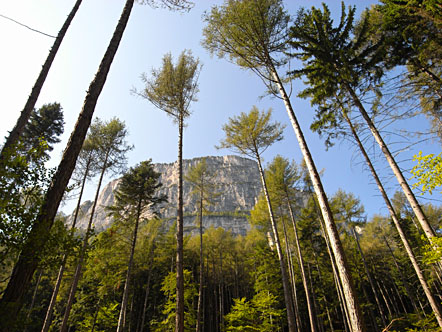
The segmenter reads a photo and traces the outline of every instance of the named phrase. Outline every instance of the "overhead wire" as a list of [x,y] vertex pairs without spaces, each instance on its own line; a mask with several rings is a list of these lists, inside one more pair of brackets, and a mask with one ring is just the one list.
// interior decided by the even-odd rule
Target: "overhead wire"
[[56,38],[56,37],[33,28],[29,27],[29,26],[22,23],[4,15],[0,14],[0,17],[2,17],[13,22],[30,30],[41,34],[47,36],[47,37]]

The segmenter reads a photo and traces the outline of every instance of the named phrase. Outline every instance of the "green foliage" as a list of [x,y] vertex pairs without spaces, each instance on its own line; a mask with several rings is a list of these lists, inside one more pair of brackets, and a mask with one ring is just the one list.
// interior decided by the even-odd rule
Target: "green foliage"
[[125,123],[115,117],[107,121],[103,121],[96,117],[89,129],[88,139],[92,142],[86,143],[86,149],[95,149],[96,153],[95,158],[99,165],[99,170],[111,171],[116,174],[117,174],[124,170],[127,162],[126,153],[133,149],[133,146],[129,145],[126,140],[128,133]]
[[64,132],[64,125],[63,114],[61,106],[59,103],[44,104],[40,109],[33,111],[27,124],[24,129],[21,139],[23,146],[23,151],[25,154],[31,149],[38,149],[41,141],[46,142],[46,150],[41,154],[47,158],[49,157],[47,151],[49,152],[53,150],[53,144],[60,142],[59,136]]
[[281,317],[283,316],[284,310],[274,308],[278,301],[277,301],[275,296],[267,292],[263,291],[256,294],[250,301],[246,301],[247,298],[235,299],[230,313],[226,315],[226,327],[225,331],[230,332],[243,332],[264,331],[269,332],[281,330],[280,323]]
[[[216,193],[216,184],[214,181],[216,174],[208,169],[206,161],[206,158],[202,158],[200,162],[190,168],[184,178],[191,186],[193,190],[189,193],[196,197],[198,202],[201,200],[202,202],[202,208],[204,213],[209,214],[211,213],[207,210],[207,205],[213,205],[216,197],[220,195]],[[199,207],[196,208],[199,210]]]
[[424,253],[424,257],[423,259],[425,263],[429,265],[433,264],[437,264],[442,258],[442,238],[440,237],[434,237],[429,240],[423,236],[422,235],[422,240],[426,243],[424,247],[423,246]]
[[433,313],[423,318],[416,314],[408,314],[403,319],[399,318],[392,322],[391,328],[390,332],[436,332],[440,331],[440,327],[438,326]]
[[227,148],[239,153],[246,155],[253,158],[259,158],[259,155],[265,151],[272,144],[283,139],[283,132],[284,126],[277,122],[271,123],[270,119],[272,112],[271,108],[267,111],[259,111],[257,107],[253,106],[249,113],[242,112],[240,115],[229,119],[228,123],[223,126],[225,137],[220,143],[219,148]]
[[129,220],[135,218],[139,218],[140,214],[147,208],[152,208],[157,204],[166,201],[167,197],[164,195],[156,196],[157,191],[163,186],[158,180],[161,174],[154,171],[154,170],[151,160],[142,162],[125,173],[122,178],[115,193],[115,204],[108,208],[114,218],[120,221]]
[[254,280],[254,285],[255,295],[248,301],[244,298],[240,298],[234,299],[234,303],[229,314],[225,315],[226,325],[226,331],[279,331],[282,327],[282,322],[285,312],[281,302],[282,298],[282,285],[280,279],[280,274],[278,260],[274,253],[270,251],[266,241],[254,243],[256,246],[253,251],[255,260],[260,263],[255,265]]
[[225,5],[213,7],[209,13],[202,18],[207,25],[202,32],[204,37],[202,44],[212,55],[216,54],[219,58],[226,57],[231,61],[244,68],[253,70],[265,80],[273,79],[272,72],[275,68],[286,63],[285,57],[280,57],[287,48],[287,27],[291,17],[284,11],[282,0],[244,0],[242,1],[226,1]]
[[178,123],[180,118],[183,119],[191,115],[189,109],[191,101],[197,101],[196,95],[198,92],[198,78],[201,67],[199,60],[194,58],[190,51],[185,50],[180,55],[176,64],[173,64],[172,55],[169,53],[164,56],[162,62],[162,66],[159,70],[152,69],[150,79],[144,72],[142,75],[142,81],[146,84],[145,89],[140,93],[135,91],[133,92],[147,99],[158,108],[166,113],[170,116]]
[[[4,260],[6,253],[18,253],[28,234],[39,211],[42,201],[42,196],[50,181],[52,170],[47,170],[44,166],[44,162],[47,158],[43,155],[48,146],[42,140],[39,145],[28,150],[26,154],[15,152],[24,149],[24,145],[21,142],[16,149],[14,147],[5,152],[5,157],[1,162],[0,173],[0,260]],[[29,160],[39,159],[40,163],[34,163]]]
[[431,195],[433,190],[437,188],[442,186],[442,152],[438,155],[431,154],[422,156],[422,151],[420,151],[419,154],[414,156],[413,160],[418,162],[416,166],[415,165],[411,171],[413,178],[419,179],[417,180],[419,181],[412,186],[415,188],[422,185],[422,194],[428,191]]
[[370,12],[377,19],[370,24],[376,29],[376,35],[382,36],[386,41],[386,47],[387,55],[384,60],[387,67],[391,68],[396,66],[405,65],[407,71],[403,74],[400,91],[400,97],[406,100],[415,99],[419,100],[422,113],[430,118],[433,130],[442,140],[442,132],[440,124],[442,120],[442,73],[441,69],[442,57],[442,11],[437,1],[429,0],[411,0],[405,1],[383,0],[381,5],[373,6]]
[[98,302],[96,309],[94,309],[98,312],[89,312],[86,316],[84,320],[79,324],[77,331],[82,332],[87,332],[92,331],[92,327],[94,327],[94,331],[99,332],[105,332],[116,329],[116,323],[118,319],[119,310],[118,309],[119,303],[111,303],[106,305],[100,306]]
[[[162,321],[152,321],[152,331],[159,332],[173,331],[175,327],[176,291],[176,272],[170,272],[163,281],[161,289],[167,298],[167,301],[162,310],[162,316],[164,317]],[[185,306],[184,315],[184,332],[193,331],[195,324],[195,311],[193,305],[194,298],[197,296],[197,290],[195,285],[192,280],[192,276],[191,272],[185,269],[184,271],[184,308]]]
[[374,93],[378,98],[380,94],[379,87],[380,80],[384,73],[385,69],[382,62],[385,56],[384,39],[372,39],[372,28],[370,24],[370,16],[368,12],[363,15],[359,23],[355,24],[355,7],[349,7],[347,11],[343,2],[339,24],[335,25],[329,9],[325,3],[321,10],[314,7],[310,10],[300,9],[293,25],[290,29],[290,43],[295,50],[292,56],[303,61],[303,66],[299,69],[291,71],[292,78],[298,78],[305,77],[309,86],[298,94],[303,98],[311,98],[311,105],[318,105],[315,114],[315,119],[310,128],[320,134],[327,133],[326,146],[331,146],[336,138],[346,134],[342,112],[348,113],[354,103],[347,105],[349,99],[354,99],[353,91],[358,91],[360,96],[369,92]]

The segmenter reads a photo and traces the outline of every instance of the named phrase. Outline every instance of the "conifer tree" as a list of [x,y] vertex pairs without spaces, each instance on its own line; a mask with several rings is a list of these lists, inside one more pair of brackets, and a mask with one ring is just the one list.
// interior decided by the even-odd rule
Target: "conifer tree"
[[[284,10],[281,0],[235,0],[226,1],[224,5],[212,8],[211,12],[203,18],[207,24],[203,32],[204,37],[203,45],[211,54],[215,54],[220,57],[226,57],[231,61],[243,68],[254,72],[260,77],[271,93],[283,100],[287,112],[308,169],[309,173],[325,224],[344,290],[354,332],[364,331],[363,317],[358,303],[342,246],[324,189],[318,172],[291,103],[290,99],[278,70],[288,62],[285,55],[288,50],[288,24],[291,18]],[[290,322],[292,331],[294,328],[294,322]]]
[[115,193],[115,204],[109,208],[114,219],[120,223],[134,223],[131,242],[131,246],[123,295],[117,329],[117,332],[123,332],[126,321],[126,311],[130,285],[132,274],[133,263],[139,225],[142,220],[142,214],[155,208],[155,205],[166,200],[166,195],[157,196],[157,191],[162,185],[158,180],[161,174],[154,171],[151,160],[147,160],[132,168],[124,174]]
[[142,79],[146,85],[142,92],[134,92],[144,98],[148,99],[151,103],[171,117],[178,126],[178,193],[177,218],[177,248],[176,257],[177,289],[176,332],[184,332],[184,290],[183,267],[183,178],[182,155],[184,120],[191,115],[190,104],[197,100],[196,95],[198,92],[198,78],[201,68],[200,62],[192,56],[191,52],[185,50],[179,56],[176,64],[173,64],[172,54],[166,54],[163,58],[163,64],[161,68],[157,70],[153,69],[149,78],[146,74],[142,74]]
[[23,146],[24,153],[32,148],[36,149],[40,145],[42,140],[45,144],[46,148],[43,154],[44,157],[49,158],[48,152],[53,151],[53,145],[60,142],[59,136],[64,132],[64,125],[63,114],[61,106],[59,103],[52,103],[50,104],[46,104],[37,110],[34,110],[31,114],[30,118],[24,129],[21,139]]
[[276,247],[280,264],[281,277],[283,285],[285,302],[290,331],[294,331],[295,327],[293,307],[291,289],[289,285],[288,277],[284,255],[281,248],[281,244],[270,197],[261,160],[262,153],[275,142],[282,140],[283,126],[277,122],[271,123],[270,119],[272,111],[260,111],[254,105],[249,113],[241,113],[238,117],[230,118],[228,123],[222,126],[226,136],[220,143],[220,148],[227,148],[250,157],[256,160],[258,165],[262,186],[268,209],[273,237]]
[[[303,97],[311,97],[312,104],[322,105],[339,95],[345,95],[361,114],[376,141],[381,149],[410,204],[426,235],[430,239],[436,235],[432,228],[396,162],[358,95],[357,91],[363,91],[368,85],[377,83],[383,75],[382,59],[385,55],[383,40],[375,41],[369,39],[369,32],[368,15],[365,15],[358,29],[354,29],[354,24],[355,7],[350,7],[347,14],[343,3],[340,24],[334,28],[330,11],[324,3],[322,10],[315,8],[300,11],[290,31],[291,40],[290,44],[297,50],[296,56],[304,62],[304,68],[292,71],[293,77],[300,77],[305,76],[310,87],[299,94]],[[333,111],[323,115],[337,119]],[[340,112],[337,108],[334,112]]]

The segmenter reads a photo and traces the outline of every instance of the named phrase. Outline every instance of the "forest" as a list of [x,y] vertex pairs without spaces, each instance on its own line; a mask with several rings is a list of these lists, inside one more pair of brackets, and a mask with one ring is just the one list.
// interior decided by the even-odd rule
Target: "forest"
[[[211,89],[199,80],[206,67],[190,49],[164,54],[159,65],[142,74],[129,93],[168,118],[175,130],[166,134],[175,140],[174,183],[167,186],[150,157],[128,167],[128,154],[136,149],[129,141],[129,126],[116,116],[106,120],[96,116],[96,108],[114,62],[121,50],[135,4],[186,16],[196,4],[189,0],[126,0],[105,51],[87,91],[77,119],[59,161],[53,150],[61,143],[66,124],[62,104],[52,101],[36,107],[52,65],[75,17],[82,10],[82,0],[76,0],[54,41],[16,123],[4,139],[0,154],[0,332],[31,331],[203,332],[266,331],[310,332],[442,331],[442,152],[442,3],[431,0],[382,0],[362,10],[342,2],[341,11],[333,14],[327,4],[287,11],[283,0],[224,0],[204,11],[201,47],[216,61],[225,61],[250,74],[265,87],[255,95],[273,98],[288,117],[288,123],[279,121],[276,109],[254,106],[230,116],[224,124],[209,123],[205,126],[220,126],[224,135],[215,147],[254,161],[260,192],[251,210],[219,211],[215,206],[226,197],[207,158],[201,157],[185,171],[186,131],[201,89]],[[348,141],[362,162],[368,180],[359,187],[373,185],[382,201],[383,214],[367,215],[363,200],[344,187],[332,194],[324,191],[323,170],[315,162],[309,132],[318,135],[327,150]],[[431,142],[432,152],[420,151],[407,157],[407,165],[385,132],[384,122],[393,122],[400,128],[402,121],[414,121],[423,116],[429,124],[425,132],[403,134],[413,143]],[[97,228],[102,191],[108,178],[118,179],[112,204],[103,209],[112,222],[102,230]],[[246,235],[206,224],[208,216],[243,217],[248,229]],[[302,156],[298,161],[290,154],[264,159],[271,146],[287,139],[288,130]],[[309,128],[302,128],[297,100],[306,99],[314,116]],[[72,215],[63,214],[62,205],[67,201],[76,202]],[[88,185],[93,187],[94,196],[87,208],[83,205]],[[164,218],[164,204],[174,205],[174,218]],[[192,232],[184,227],[185,218],[193,217]],[[300,91],[293,91],[294,82],[304,82]],[[49,166],[56,159],[57,167]]]

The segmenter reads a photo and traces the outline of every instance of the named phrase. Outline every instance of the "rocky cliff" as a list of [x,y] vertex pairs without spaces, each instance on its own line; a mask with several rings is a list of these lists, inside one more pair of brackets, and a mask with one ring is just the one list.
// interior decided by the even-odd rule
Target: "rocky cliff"
[[[207,168],[215,174],[214,180],[217,185],[217,191],[219,195],[212,206],[208,207],[211,213],[203,218],[204,229],[212,226],[221,227],[234,233],[244,235],[250,227],[246,217],[255,204],[261,191],[261,183],[257,165],[255,161],[237,156],[206,157]],[[163,206],[160,211],[162,217],[167,219],[170,224],[175,220],[176,214],[178,171],[176,164],[154,163],[155,170],[161,174],[160,180],[163,186],[160,192],[168,195],[168,203]],[[107,184],[100,194],[94,219],[95,230],[100,231],[109,227],[112,221],[107,215],[105,208],[113,203],[114,197],[113,192],[116,188],[120,180],[116,179]],[[184,204],[184,227],[187,232],[196,230],[195,220],[196,216],[196,200],[190,193],[192,189],[188,183],[184,182],[183,190]],[[91,201],[87,201],[82,204],[81,217],[77,223],[79,228],[86,228],[92,207]],[[184,174],[199,162],[201,157],[183,161]]]

